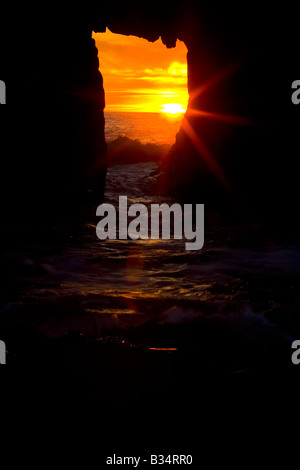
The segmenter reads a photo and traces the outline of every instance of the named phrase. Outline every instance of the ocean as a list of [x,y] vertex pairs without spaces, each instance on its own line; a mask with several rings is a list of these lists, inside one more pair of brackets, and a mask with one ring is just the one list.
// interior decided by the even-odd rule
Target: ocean
[[[105,112],[105,130],[106,140],[109,142],[119,137],[126,137],[139,140],[142,144],[151,143],[160,145],[167,144],[172,145],[175,141],[175,136],[179,129],[184,114],[178,114],[172,115],[165,113],[119,112]],[[146,128],[148,132],[144,132]]]
[[[298,247],[276,241],[252,227],[217,225],[205,218],[205,242],[201,251],[185,251],[185,240],[99,240],[96,235],[97,214],[92,214],[78,229],[53,227],[50,240],[34,240],[24,248],[21,238],[18,244],[7,246],[1,260],[6,266],[5,294],[0,317],[9,324],[23,328],[33,328],[46,338],[67,338],[71,334],[94,341],[99,345],[111,345],[120,361],[117,370],[127,366],[125,356],[130,349],[138,354],[175,354],[179,352],[189,357],[185,367],[192,362],[191,378],[197,367],[214,374],[233,374],[240,370],[247,373],[256,366],[261,369],[272,363],[275,354],[280,364],[290,361],[290,339],[300,331],[298,317],[295,313],[298,300],[298,277],[300,273],[300,252]],[[159,161],[145,161],[130,163],[124,162],[109,165],[107,176],[105,202],[117,206],[119,196],[128,196],[128,204],[137,203],[149,204],[176,201],[158,193]],[[172,143],[180,123],[153,114],[127,113],[112,114],[106,113],[106,131],[108,143],[121,136],[158,145]],[[143,388],[165,383],[167,376],[158,380],[145,375]],[[95,351],[90,359],[90,368],[101,368]],[[149,125],[147,135],[142,131],[147,121]],[[131,394],[131,385],[126,384],[126,393]],[[115,393],[125,393],[123,385]]]

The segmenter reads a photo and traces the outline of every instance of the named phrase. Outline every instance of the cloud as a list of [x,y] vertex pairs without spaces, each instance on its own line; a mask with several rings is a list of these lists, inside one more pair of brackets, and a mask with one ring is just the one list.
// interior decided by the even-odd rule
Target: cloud
[[[104,33],[93,33],[98,51],[101,72],[103,76],[106,99],[106,109],[118,109],[118,104],[120,108],[129,109],[131,104],[135,109],[154,110],[159,111],[162,105],[166,104],[170,98],[175,98],[185,107],[188,99],[187,86],[187,74],[186,57],[187,49],[183,42],[177,41],[177,47],[169,50],[163,45],[160,39],[153,43],[137,37],[114,34],[108,31]],[[140,99],[140,103],[133,102]]]

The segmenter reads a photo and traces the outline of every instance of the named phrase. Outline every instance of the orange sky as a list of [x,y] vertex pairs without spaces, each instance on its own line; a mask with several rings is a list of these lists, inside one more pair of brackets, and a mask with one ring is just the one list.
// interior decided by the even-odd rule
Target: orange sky
[[101,72],[103,76],[106,102],[106,111],[174,112],[179,111],[185,111],[188,99],[187,84],[187,71],[186,58],[187,48],[183,42],[177,41],[176,48],[168,49],[162,43],[161,39],[153,43],[137,37],[114,34],[107,29],[106,33],[93,33],[98,51]]

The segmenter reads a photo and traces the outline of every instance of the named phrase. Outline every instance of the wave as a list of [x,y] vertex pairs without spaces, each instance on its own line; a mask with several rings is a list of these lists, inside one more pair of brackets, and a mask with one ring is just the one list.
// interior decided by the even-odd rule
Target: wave
[[132,139],[126,136],[120,136],[113,140],[108,142],[107,143],[107,155],[109,164],[118,163],[125,163],[123,164],[153,161],[160,161],[167,154],[171,147],[169,144],[143,143],[137,139]]

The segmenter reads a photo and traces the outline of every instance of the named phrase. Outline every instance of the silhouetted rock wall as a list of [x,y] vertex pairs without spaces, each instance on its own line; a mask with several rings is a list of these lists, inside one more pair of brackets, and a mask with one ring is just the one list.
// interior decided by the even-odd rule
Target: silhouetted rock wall
[[91,201],[98,205],[103,197],[106,170],[104,128],[104,94],[102,77],[98,69],[99,65],[97,51],[86,16],[81,10],[74,7],[65,10],[52,8],[45,6],[31,9],[26,5],[23,12],[15,15],[10,10],[8,18],[10,28],[7,32],[6,55],[2,55],[3,70],[1,77],[7,84],[6,120],[3,124],[5,129],[5,155],[4,164],[6,176],[2,190],[5,194],[5,200],[9,201],[7,213],[12,219],[40,223],[54,219],[73,220],[83,209],[84,204]]

